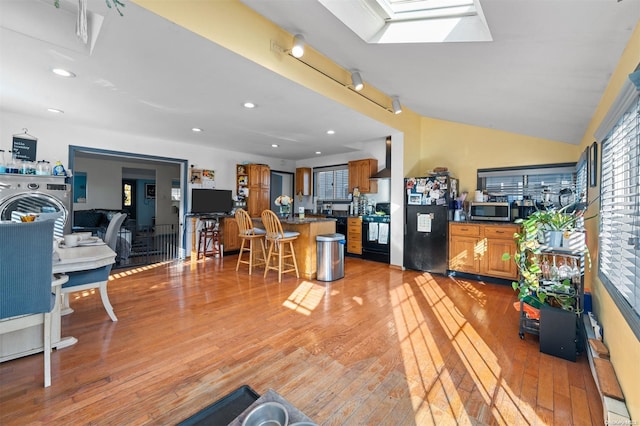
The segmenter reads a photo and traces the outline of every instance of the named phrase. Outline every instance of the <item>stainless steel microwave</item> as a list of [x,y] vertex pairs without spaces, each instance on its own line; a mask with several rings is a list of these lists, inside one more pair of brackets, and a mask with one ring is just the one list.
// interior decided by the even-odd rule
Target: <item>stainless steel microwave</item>
[[470,219],[473,220],[496,221],[507,222],[511,222],[511,207],[509,202],[471,202]]

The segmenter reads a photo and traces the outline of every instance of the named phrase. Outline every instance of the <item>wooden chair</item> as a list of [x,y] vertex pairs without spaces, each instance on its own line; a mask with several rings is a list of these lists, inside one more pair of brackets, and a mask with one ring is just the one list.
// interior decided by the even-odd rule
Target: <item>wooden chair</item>
[[197,252],[197,259],[200,259],[201,255],[203,257],[220,255],[219,230],[217,220],[203,220],[204,226],[199,230],[199,234]]
[[51,386],[51,315],[57,304],[60,292],[60,286],[69,278],[65,275],[53,276],[52,269],[54,220],[35,223],[18,223],[0,224],[0,246],[4,248],[0,253],[0,334],[8,333],[42,324],[43,330],[44,372],[44,387]]
[[[98,288],[100,293],[102,302],[105,309],[110,318],[114,322],[118,321],[108,296],[107,287],[112,264],[95,269],[66,273],[69,277],[69,281],[62,286],[63,306],[62,314],[65,315],[73,312],[69,304],[69,294],[75,292]],[[123,213],[119,213],[114,215],[107,228],[104,239],[105,243],[115,252],[120,229],[127,215]]]
[[[264,229],[254,227],[252,220],[248,213],[244,209],[239,209],[234,213],[239,230],[239,237],[242,241],[236,267],[236,271],[238,271],[241,263],[249,264],[249,275],[251,275],[253,267],[261,266],[266,264],[264,240],[266,232]],[[260,254],[254,249],[254,242],[260,242]],[[243,252],[248,252],[249,260],[242,260]]]
[[[266,233],[265,237],[269,246],[264,275],[265,278],[269,270],[276,270],[278,273],[278,282],[281,282],[282,274],[295,271],[297,277],[299,278],[299,273],[293,245],[293,241],[297,239],[300,234],[297,232],[284,232],[280,221],[277,215],[271,210],[264,210],[261,215],[263,224],[265,227]],[[271,265],[272,258],[278,262],[276,266]],[[291,259],[292,263],[287,263],[285,259]]]

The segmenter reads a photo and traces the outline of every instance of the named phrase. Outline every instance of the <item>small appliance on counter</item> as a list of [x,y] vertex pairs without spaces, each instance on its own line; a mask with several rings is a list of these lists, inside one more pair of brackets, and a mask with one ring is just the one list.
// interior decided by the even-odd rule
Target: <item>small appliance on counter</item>
[[536,205],[534,200],[530,199],[525,199],[523,200],[517,200],[512,203],[511,210],[511,214],[512,220],[521,219],[525,219],[534,212],[537,210]]
[[491,221],[510,222],[511,220],[511,207],[510,203],[506,201],[502,202],[478,202],[472,201],[470,207],[470,219],[473,220]]

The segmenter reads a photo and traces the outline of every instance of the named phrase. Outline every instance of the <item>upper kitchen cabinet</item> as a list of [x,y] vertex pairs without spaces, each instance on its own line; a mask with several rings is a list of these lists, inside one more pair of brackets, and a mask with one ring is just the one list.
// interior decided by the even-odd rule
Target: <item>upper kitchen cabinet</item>
[[259,217],[262,211],[270,208],[270,169],[268,165],[254,164],[237,165],[237,194],[246,198],[246,209],[251,217]]
[[349,177],[349,191],[353,192],[355,187],[359,188],[360,193],[377,193],[378,187],[377,180],[370,180],[370,177],[376,174],[378,170],[378,163],[377,159],[363,159],[361,160],[349,161],[348,165]]
[[295,194],[298,195],[307,196],[311,195],[311,178],[312,168],[296,168],[295,181]]

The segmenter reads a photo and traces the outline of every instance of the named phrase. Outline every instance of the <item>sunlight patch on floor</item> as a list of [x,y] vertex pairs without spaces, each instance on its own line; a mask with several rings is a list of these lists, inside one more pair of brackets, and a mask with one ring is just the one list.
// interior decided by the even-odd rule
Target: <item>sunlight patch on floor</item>
[[154,264],[146,265],[134,268],[121,271],[114,272],[109,276],[109,280],[112,281],[117,279],[124,278],[149,270],[165,265],[170,262],[160,262]]
[[[499,423],[512,424],[524,424],[539,423],[534,407],[523,401],[515,394],[504,378],[496,356],[473,327],[459,311],[435,280],[428,274],[424,274],[417,283],[422,293],[452,344],[454,349],[485,403],[491,408],[494,419]],[[477,297],[477,290],[473,290],[469,297]],[[455,398],[458,394],[448,395]]]
[[448,374],[441,374],[444,367],[444,360],[438,348],[436,341],[428,327],[422,314],[417,300],[409,284],[405,284],[391,290],[390,296],[402,354],[405,373],[407,377],[411,395],[411,399],[417,424],[436,424],[444,421],[455,422],[457,415],[451,410],[446,413],[440,412],[434,413],[428,396],[432,389],[450,388],[455,390],[455,386]]
[[322,300],[325,294],[325,287],[313,283],[308,281],[303,281],[291,294],[283,304],[283,306],[305,315],[310,315],[313,310],[316,309]]
[[80,300],[80,299],[94,295],[98,291],[95,291],[99,289],[95,288],[93,289],[89,289],[76,292],[72,293],[71,292],[72,296],[68,296],[73,300]]

